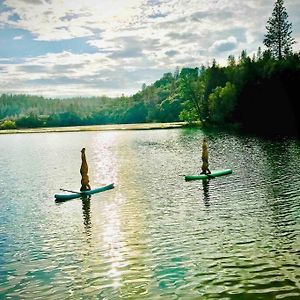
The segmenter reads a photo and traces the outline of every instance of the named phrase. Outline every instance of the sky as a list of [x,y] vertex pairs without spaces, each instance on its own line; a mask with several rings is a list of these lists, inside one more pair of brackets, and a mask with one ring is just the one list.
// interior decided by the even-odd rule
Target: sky
[[[256,52],[259,46],[263,48],[263,41],[267,21],[271,15],[274,4],[274,0],[73,0],[0,0],[0,93],[29,94],[57,98],[84,96],[110,96],[131,95],[139,91],[144,83],[150,85],[160,78],[167,72],[174,72],[177,67],[197,67],[210,64],[214,58],[219,64],[224,65],[229,55],[239,56],[244,48],[250,56]],[[293,36],[297,43],[293,47],[294,51],[300,51],[300,0],[285,0],[285,4],[293,30]]]

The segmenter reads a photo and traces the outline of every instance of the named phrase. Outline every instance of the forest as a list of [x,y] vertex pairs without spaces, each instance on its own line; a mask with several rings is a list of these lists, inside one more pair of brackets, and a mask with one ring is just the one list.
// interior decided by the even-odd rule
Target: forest
[[294,53],[279,60],[275,59],[267,52],[261,53],[259,49],[258,54],[251,58],[243,51],[237,61],[233,56],[228,56],[228,63],[226,67],[219,66],[215,61],[208,67],[176,69],[174,73],[167,73],[151,85],[142,87],[140,91],[130,97],[109,98],[105,97],[60,99],[47,99],[42,97],[25,95],[13,95],[1,94],[0,99],[0,117],[2,129],[13,128],[25,128],[105,124],[160,122],[185,121],[192,123],[199,120],[204,124],[217,126],[230,125],[235,125],[249,132],[287,134],[297,134],[297,119],[299,119],[298,100],[298,84],[300,80],[300,53]]
[[298,85],[300,81],[300,52],[296,53],[292,52],[292,46],[295,42],[291,35],[291,25],[288,21],[286,12],[282,0],[277,0],[272,14],[266,27],[267,33],[263,42],[267,49],[263,51],[259,47],[256,53],[249,56],[244,49],[237,58],[229,54],[226,66],[220,66],[214,58],[210,65],[201,65],[196,68],[177,68],[173,72],[163,74],[162,78],[147,86],[143,84],[140,91],[131,96],[124,96],[116,98],[111,98],[103,96],[88,98],[48,99],[38,96],[1,94],[0,99],[0,129],[70,126],[110,124],[185,121],[192,124],[196,121],[204,126],[217,126],[221,127],[230,126],[252,133],[265,134],[278,134],[299,135],[297,124],[299,119],[298,98]]

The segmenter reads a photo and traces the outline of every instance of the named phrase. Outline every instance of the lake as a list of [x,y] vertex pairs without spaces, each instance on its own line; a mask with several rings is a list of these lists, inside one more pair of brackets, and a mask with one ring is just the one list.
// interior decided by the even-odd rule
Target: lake
[[[206,181],[185,182],[182,174],[198,174],[201,167],[201,152],[203,131],[194,129],[150,130],[16,134],[0,135],[0,299],[227,299],[300,299],[300,142],[292,139],[272,140],[219,132],[208,132],[210,163],[210,169],[233,168],[233,174]],[[80,151],[82,147],[86,148],[90,182],[93,189],[103,183],[115,182],[115,189],[94,195],[89,199],[76,199],[61,203],[54,202],[54,195],[61,188],[76,190],[80,188]]]

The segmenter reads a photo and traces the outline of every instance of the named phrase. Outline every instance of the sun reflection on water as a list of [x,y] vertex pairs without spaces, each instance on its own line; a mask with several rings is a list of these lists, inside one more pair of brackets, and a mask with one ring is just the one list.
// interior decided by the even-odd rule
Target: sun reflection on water
[[104,225],[101,234],[102,240],[102,244],[106,245],[106,252],[105,256],[110,263],[110,269],[107,274],[108,278],[109,276],[113,282],[113,287],[116,288],[121,286],[121,270],[122,266],[126,265],[125,259],[123,253],[126,253],[126,246],[124,242],[123,232],[122,231],[121,212],[122,202],[126,199],[122,199],[122,195],[118,192],[117,195],[118,201],[109,204],[105,206],[103,212],[103,216],[105,219]]
[[94,140],[92,144],[92,159],[91,163],[93,166],[93,173],[91,173],[91,178],[93,178],[92,182],[103,184],[106,183],[115,183],[117,186],[117,159],[115,153],[115,149],[117,145],[117,139],[118,133],[110,131],[111,132],[105,132],[94,136]]

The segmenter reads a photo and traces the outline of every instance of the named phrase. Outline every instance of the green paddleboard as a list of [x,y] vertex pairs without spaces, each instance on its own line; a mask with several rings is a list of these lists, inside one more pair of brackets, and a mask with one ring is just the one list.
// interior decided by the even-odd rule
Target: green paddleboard
[[232,173],[232,169],[225,169],[221,170],[215,170],[210,173],[212,174],[208,174],[190,175],[185,175],[185,179],[186,181],[197,180],[202,180],[209,179],[221,176],[230,174]]

